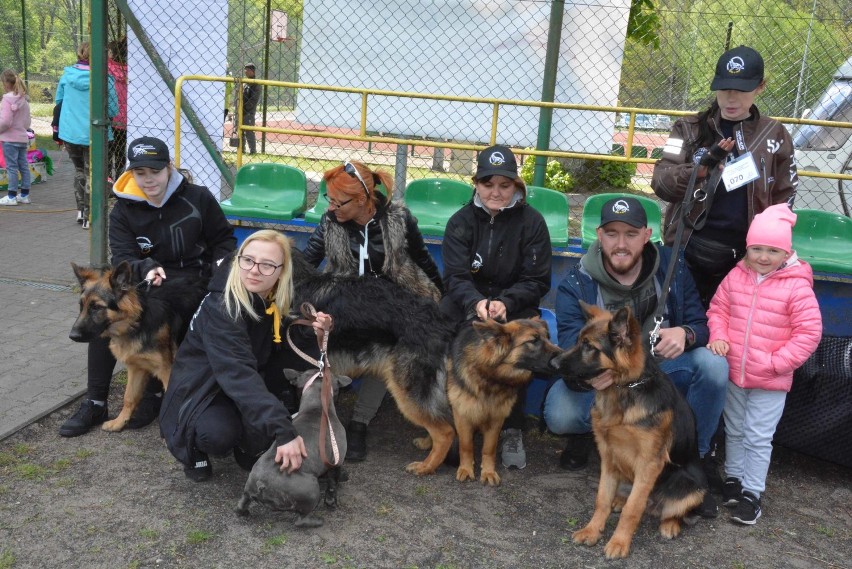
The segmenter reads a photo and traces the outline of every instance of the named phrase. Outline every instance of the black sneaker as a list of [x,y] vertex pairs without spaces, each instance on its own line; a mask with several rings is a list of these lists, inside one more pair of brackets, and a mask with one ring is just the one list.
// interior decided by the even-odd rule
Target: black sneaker
[[235,461],[243,470],[250,472],[257,461],[263,454],[265,451],[256,454],[252,454],[238,447],[234,447],[233,454]]
[[568,470],[579,470],[585,468],[588,462],[590,453],[595,444],[592,433],[585,433],[587,434],[571,435],[566,436],[568,440],[559,461],[561,468]]
[[739,501],[730,519],[735,522],[747,525],[754,525],[761,516],[761,510],[760,499],[750,492],[743,490]]
[[742,491],[742,486],[739,479],[732,477],[727,477],[725,480],[722,492],[722,498],[723,496],[722,504],[727,507],[734,507],[740,502]]
[[162,402],[162,393],[156,394],[151,392],[145,391],[141,400],[138,406],[134,411],[126,426],[128,429],[138,429],[149,425],[157,418],[158,418]]
[[359,462],[365,460],[367,453],[367,446],[366,442],[367,434],[367,425],[360,422],[351,421],[346,429],[347,441],[347,452],[344,460],[355,462]]
[[717,494],[722,494],[724,487],[724,483],[720,475],[716,459],[711,450],[705,454],[705,455],[701,460],[703,470],[707,479],[710,492]]
[[202,482],[208,480],[212,475],[212,467],[207,454],[199,451],[196,451],[193,455],[194,460],[193,465],[184,467],[184,472],[187,478],[195,482]]
[[702,504],[693,510],[693,512],[704,518],[715,518],[718,516],[719,510],[717,503],[711,492],[707,491],[706,490]]
[[106,403],[102,405],[97,405],[90,400],[86,399],[81,404],[79,409],[76,413],[63,423],[59,430],[59,435],[65,437],[74,437],[82,435],[86,433],[92,428],[105,422],[108,417],[108,407]]

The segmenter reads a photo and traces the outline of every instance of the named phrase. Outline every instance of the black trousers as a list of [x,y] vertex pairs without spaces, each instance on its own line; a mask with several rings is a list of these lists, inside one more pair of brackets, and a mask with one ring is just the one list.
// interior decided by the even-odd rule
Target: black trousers
[[269,448],[274,440],[259,433],[247,429],[235,404],[224,393],[219,393],[197,419],[194,446],[197,450],[213,456],[224,456],[237,446],[250,455],[257,455]]
[[[104,401],[108,399],[111,381],[117,362],[109,348],[109,340],[101,337],[89,341],[88,350],[88,376],[87,387],[88,399],[96,401]],[[162,385],[158,379],[154,378],[148,381],[146,393],[159,393],[163,390]]]

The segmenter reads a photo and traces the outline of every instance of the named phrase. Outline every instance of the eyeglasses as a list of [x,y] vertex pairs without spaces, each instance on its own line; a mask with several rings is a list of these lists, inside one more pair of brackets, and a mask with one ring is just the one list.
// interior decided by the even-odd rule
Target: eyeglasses
[[323,193],[322,196],[329,204],[333,206],[337,209],[341,208],[353,200],[355,198],[351,198],[343,202],[339,202],[329,197],[327,193]]
[[356,177],[363,187],[368,201],[370,198],[370,192],[364,180],[358,171],[355,166],[348,161],[344,162],[344,171],[355,179]]
[[241,269],[247,271],[251,271],[256,265],[261,275],[270,276],[279,268],[283,266],[283,264],[276,265],[271,263],[263,262],[257,262],[252,258],[245,256],[238,256],[238,264]]

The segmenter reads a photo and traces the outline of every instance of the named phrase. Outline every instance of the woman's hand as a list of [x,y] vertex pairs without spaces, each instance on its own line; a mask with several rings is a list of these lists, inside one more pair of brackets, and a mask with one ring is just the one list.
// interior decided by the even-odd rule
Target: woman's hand
[[506,318],[506,306],[502,301],[483,299],[476,304],[476,313],[479,318],[484,321],[490,319],[499,320],[497,321],[505,322]]
[[701,159],[697,173],[698,177],[705,177],[709,171],[717,167],[722,166],[729,153],[733,150],[735,144],[734,139],[729,137],[721,140],[717,143],[711,146],[707,153]]
[[320,331],[329,332],[333,329],[333,320],[331,315],[321,312],[317,312],[316,318],[312,324],[316,334],[319,335]]
[[145,280],[149,281],[153,286],[160,286],[166,278],[166,273],[162,267],[157,267],[154,269],[152,269],[146,273]]
[[307,454],[304,442],[301,436],[298,436],[288,443],[277,447],[275,462],[280,464],[280,471],[283,472],[291,473],[299,469],[302,465],[303,459],[307,457]]

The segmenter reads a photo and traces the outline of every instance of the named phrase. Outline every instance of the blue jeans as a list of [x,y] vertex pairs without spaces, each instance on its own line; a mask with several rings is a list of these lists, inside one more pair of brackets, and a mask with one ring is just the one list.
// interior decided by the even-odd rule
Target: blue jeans
[[30,190],[31,182],[31,175],[28,164],[27,157],[27,143],[22,143],[2,142],[3,153],[6,163],[6,169],[8,181],[8,190],[9,196],[16,196],[18,189],[18,176],[19,172],[21,176],[21,181],[20,186],[22,195],[28,195]]
[[[699,453],[702,458],[710,448],[710,442],[716,430],[725,402],[728,379],[728,366],[725,357],[713,355],[707,348],[698,347],[670,360],[662,360],[658,362],[662,370],[669,375],[677,387],[685,397],[696,417]],[[545,401],[544,410],[544,420],[549,430],[556,434],[582,434],[592,431],[590,412],[595,398],[595,392],[576,392],[569,389],[563,381],[556,381],[550,390]]]

